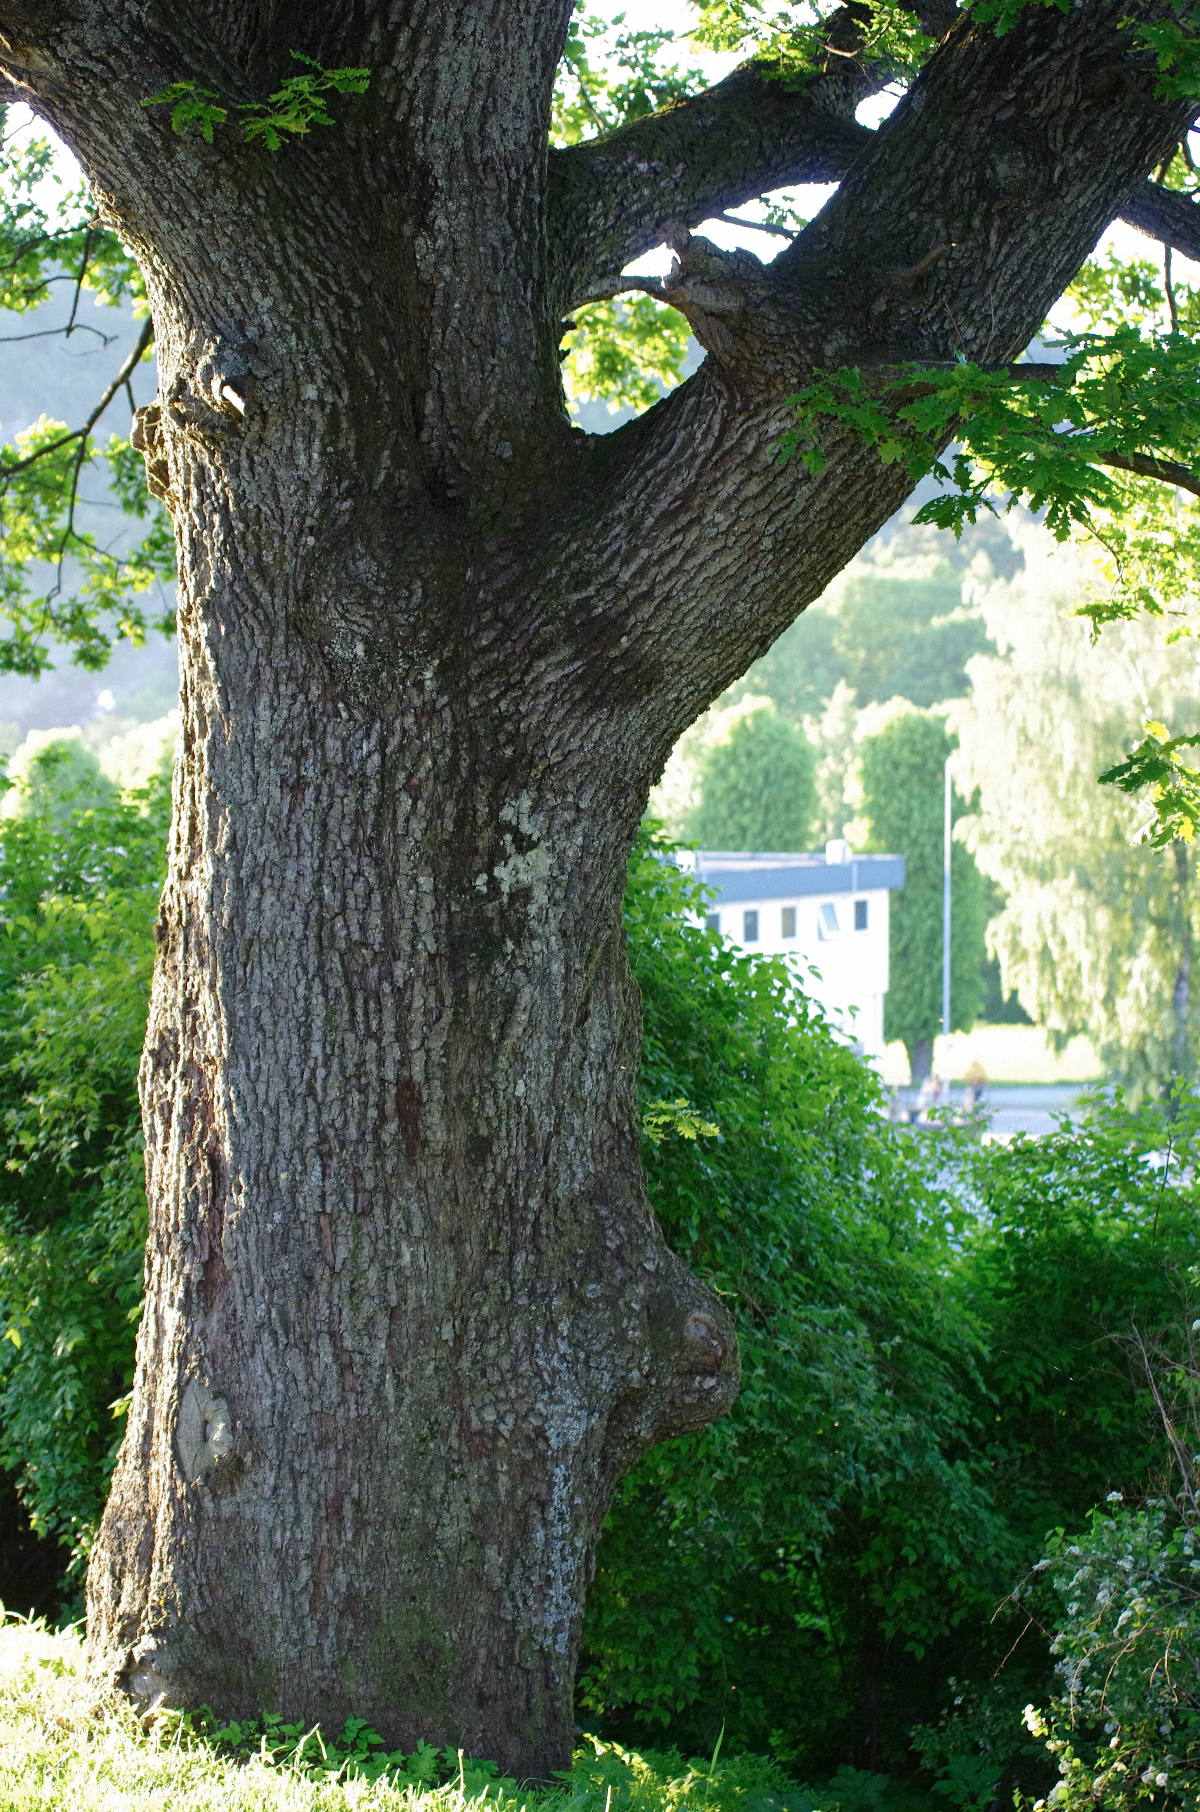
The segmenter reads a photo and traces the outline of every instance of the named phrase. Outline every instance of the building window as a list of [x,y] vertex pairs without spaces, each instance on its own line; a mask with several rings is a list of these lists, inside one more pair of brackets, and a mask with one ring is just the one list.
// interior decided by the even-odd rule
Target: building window
[[795,938],[796,933],[796,909],[793,905],[781,908],[781,936],[785,939]]
[[841,933],[835,905],[831,903],[825,903],[818,908],[818,936],[821,941],[826,941],[836,938]]
[[746,910],[743,914],[743,942],[748,943],[757,942],[759,937],[758,920],[758,910]]
[[854,901],[854,927],[856,931],[868,929],[868,901],[864,899]]
[[712,912],[706,915],[706,925],[709,930],[715,933],[720,933],[720,916],[718,912]]

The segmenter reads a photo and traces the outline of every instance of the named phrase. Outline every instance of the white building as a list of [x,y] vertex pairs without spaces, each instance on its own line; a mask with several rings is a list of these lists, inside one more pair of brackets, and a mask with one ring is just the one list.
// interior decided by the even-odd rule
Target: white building
[[695,852],[695,876],[716,893],[707,922],[745,950],[798,957],[802,989],[824,1007],[828,1018],[858,1044],[869,1059],[883,1056],[883,1001],[889,985],[889,892],[905,885],[905,859],[901,854],[855,855],[843,839],[829,842],[823,854]]

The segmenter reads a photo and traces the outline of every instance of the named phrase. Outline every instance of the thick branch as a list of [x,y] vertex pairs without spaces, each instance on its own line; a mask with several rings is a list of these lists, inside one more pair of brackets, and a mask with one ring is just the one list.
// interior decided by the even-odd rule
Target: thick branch
[[748,64],[701,96],[626,126],[602,138],[551,153],[548,222],[552,258],[557,266],[564,310],[611,292],[622,268],[661,241],[663,225],[673,219],[691,226],[785,184],[838,181],[874,136],[853,119],[854,96],[863,85],[851,73],[814,82],[805,93],[790,92],[759,65]]
[[1159,459],[1149,455],[1133,454],[1126,455],[1113,451],[1098,456],[1101,463],[1142,476],[1153,478],[1200,496],[1200,476],[1177,461]]
[[1118,218],[1153,238],[1168,245],[1189,259],[1200,262],[1200,206],[1186,195],[1166,189],[1153,182],[1143,182],[1122,205]]
[[[930,60],[911,92],[869,142],[816,220],[769,266],[666,227],[679,259],[664,284],[663,297],[682,312],[710,356],[695,377],[649,417],[614,435],[599,457],[612,509],[633,508],[652,576],[642,620],[623,577],[622,663],[651,672],[665,711],[655,727],[666,741],[767,646],[901,502],[911,485],[848,434],[832,429],[822,444],[828,463],[819,478],[774,462],[780,434],[790,423],[783,401],[819,368],[972,360],[992,370],[1016,360],[1128,194],[1178,141],[1187,105],[1162,103],[1129,57],[1123,0],[1087,0],[1067,15],[1028,8],[1005,39],[965,18]],[[1115,103],[1110,87],[1092,80],[1099,55],[1130,68]],[[1013,375],[1057,382],[1052,367],[1020,366]],[[1183,484],[1183,476],[1155,466],[1152,475]]]

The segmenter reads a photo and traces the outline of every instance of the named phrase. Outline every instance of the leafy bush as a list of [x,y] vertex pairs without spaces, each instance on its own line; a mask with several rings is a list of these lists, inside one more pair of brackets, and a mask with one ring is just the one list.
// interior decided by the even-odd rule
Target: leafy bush
[[644,1001],[643,1101],[685,1099],[722,1137],[645,1145],[653,1206],[672,1243],[729,1301],[743,1346],[743,1397],[714,1429],[655,1448],[621,1486],[608,1520],[586,1618],[581,1702],[603,1730],[628,1742],[659,1729],[687,1750],[712,1743],[724,1722],[727,1744],[771,1751],[813,1780],[844,1763],[911,1774],[921,1760],[954,1805],[988,1804],[996,1781],[1034,1786],[1045,1777],[1045,1752],[1020,1722],[1023,1703],[1048,1693],[1053,1659],[1009,1597],[1055,1528],[1077,1527],[1113,1487],[1137,1491],[1168,1456],[1145,1379],[1113,1334],[1164,1325],[1174,1311],[1172,1274],[1196,1259],[1195,1139],[1190,1109],[1096,1101],[1082,1125],[1042,1140],[983,1146],[972,1132],[921,1135],[885,1124],[874,1081],[803,1001],[784,962],[737,952],[703,925],[704,896],[649,839],[634,853],[626,908],[630,956]]
[[889,1644],[924,1657],[973,1609],[980,1616],[1006,1588],[1005,1533],[969,1452],[982,1349],[972,1309],[956,1278],[937,1153],[930,1144],[900,1137],[882,1119],[878,1084],[800,994],[785,960],[740,954],[703,925],[703,892],[666,860],[667,849],[645,838],[634,853],[626,905],[629,953],[644,999],[643,1099],[686,1098],[722,1128],[720,1141],[646,1143],[645,1160],[655,1210],[671,1243],[727,1300],[737,1319],[743,1355],[743,1392],[732,1414],[709,1431],[656,1446],[619,1489],[606,1528],[588,1608],[580,1702],[625,1740],[659,1726],[687,1749],[712,1744],[724,1722],[727,1743],[834,1766],[847,1755],[847,1726],[860,1732],[850,1760],[905,1760],[909,1706],[889,1706],[900,1670],[882,1667]]
[[1092,1510],[1085,1533],[1069,1540],[1059,1530],[1047,1553],[1015,1596],[1034,1618],[1053,1627],[1056,1687],[1043,1708],[1026,1706],[1026,1726],[1055,1760],[1059,1779],[1045,1800],[1067,1811],[1084,1806],[1129,1812],[1141,1802],[1194,1805],[1200,1791],[1200,1344],[1200,1323],[1188,1305],[1200,1268],[1192,1266],[1183,1286],[1175,1325],[1148,1339],[1136,1327],[1129,1340],[1144,1368],[1172,1457],[1174,1475],[1161,1495],[1130,1502],[1114,1491],[1105,1506]]
[[[1197,1113],[1184,1101],[1141,1108],[1098,1102],[1083,1126],[1041,1141],[981,1147],[974,1132],[923,1135],[887,1125],[874,1077],[831,1033],[783,960],[737,952],[704,925],[704,895],[648,834],[632,859],[625,913],[630,957],[644,997],[644,1159],[655,1209],[673,1246],[725,1296],[739,1323],[745,1386],[735,1411],[713,1429],[656,1447],[616,1492],[586,1618],[579,1707],[607,1743],[666,1742],[653,1793],[690,1774],[679,1756],[712,1751],[723,1728],[726,1766],[776,1768],[752,1790],[778,1794],[793,1773],[826,1784],[808,1797],[846,1812],[904,1812],[906,1788],[890,1777],[923,1769],[953,1806],[1048,1787],[1046,1745],[1020,1722],[1024,1703],[1050,1704],[1054,1658],[1012,1588],[1046,1552],[1047,1532],[1081,1526],[1109,1490],[1144,1495],[1171,1457],[1145,1374],[1114,1335],[1178,1321],[1173,1279],[1196,1260]],[[102,1504],[120,1427],[111,1414],[129,1385],[145,1223],[136,1083],[167,817],[163,783],[124,801],[96,797],[86,769],[50,761],[14,815],[0,819],[0,1103],[7,1153],[0,1208],[0,1462],[16,1469],[35,1520],[82,1559]],[[236,1738],[283,1745],[308,1735],[264,1726]],[[1047,1604],[1056,1573],[1037,1575]]]
[[146,1219],[137,1079],[154,948],[153,925],[164,867],[169,788],[163,776],[123,800],[70,750],[52,745],[33,762],[17,811],[4,820],[0,854],[0,1108],[6,1154],[0,1201],[0,1465],[15,1470],[33,1528],[63,1540],[77,1565],[85,1555],[105,1497],[121,1430],[113,1414],[132,1383],[133,1326],[139,1312]]

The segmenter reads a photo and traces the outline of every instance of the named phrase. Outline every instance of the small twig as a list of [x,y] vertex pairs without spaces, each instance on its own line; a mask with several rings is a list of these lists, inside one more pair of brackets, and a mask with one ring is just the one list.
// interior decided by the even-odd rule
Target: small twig
[[[66,330],[61,328],[41,330],[27,334],[8,336],[0,336],[0,343],[19,343],[47,337],[57,337],[64,334]],[[89,332],[101,339],[104,346],[111,344],[118,336],[105,334],[99,329],[87,323],[77,323],[73,331]]]
[[947,301],[944,305],[947,315],[950,320],[964,357],[968,357],[966,344],[954,314]]
[[1119,552],[1097,529],[1094,522],[1089,518],[1084,525],[1085,530],[1103,547],[1113,561],[1119,577],[1123,579],[1125,570],[1123,561]]
[[[1172,278],[1172,247],[1167,241],[1162,241],[1164,254],[1164,280],[1172,331],[1178,333],[1178,317],[1175,293]],[[1160,165],[1154,181],[1160,188],[1164,186],[1170,165],[1174,160],[1174,153]]]
[[1179,329],[1178,312],[1175,291],[1172,279],[1172,247],[1164,241],[1164,281],[1171,323],[1172,333],[1178,333]]
[[739,227],[779,236],[791,241],[799,237],[799,229],[791,229],[776,225],[747,220],[727,212],[719,212],[710,217]]
[[84,440],[117,394],[128,385],[134,371],[153,340],[153,322],[148,317],[134,348],[84,424],[11,465],[0,467],[0,482],[31,466],[39,459],[76,440]]
[[65,338],[69,338],[74,329],[77,312],[90,256],[94,229],[94,222],[89,221],[86,226],[79,270],[76,276],[74,293],[70,315],[64,331]]
[[1173,1451],[1181,1476],[1183,1490],[1191,1501],[1194,1510],[1197,1506],[1197,1492],[1187,1448],[1180,1437],[1160,1391],[1154,1368],[1140,1332],[1135,1324],[1133,1328],[1133,1338],[1138,1350],[1144,1372],[1169,1444]]
[[1010,1659],[1025,1636],[1031,1628],[1036,1627],[1041,1631],[1041,1625],[1036,1625],[1033,1617],[1027,1615],[1027,1621],[994,1671],[992,1678],[997,1678]]
[[950,249],[948,245],[942,244],[933,248],[918,261],[895,276],[891,281],[891,287],[910,287],[923,275],[947,255]]

